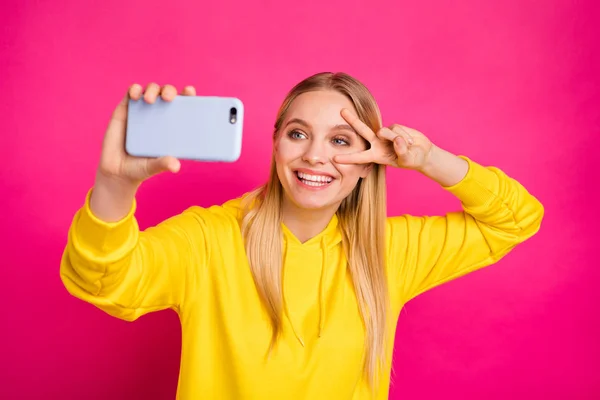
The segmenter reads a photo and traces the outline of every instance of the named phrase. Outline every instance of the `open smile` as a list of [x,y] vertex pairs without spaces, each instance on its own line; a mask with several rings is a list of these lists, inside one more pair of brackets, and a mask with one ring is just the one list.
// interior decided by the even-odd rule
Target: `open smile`
[[331,176],[326,174],[320,174],[310,173],[302,171],[294,171],[294,175],[296,176],[298,182],[305,187],[315,189],[325,188],[331,185],[331,183],[336,179]]

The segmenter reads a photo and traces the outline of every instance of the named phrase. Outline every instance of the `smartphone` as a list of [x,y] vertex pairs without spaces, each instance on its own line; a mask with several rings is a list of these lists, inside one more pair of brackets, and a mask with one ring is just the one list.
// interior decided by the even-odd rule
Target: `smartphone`
[[242,100],[231,97],[201,96],[188,96],[178,95],[170,102],[164,101],[159,96],[153,104],[147,103],[142,97],[138,100],[129,99],[128,109],[125,148],[129,155],[141,157],[152,157],[171,156],[182,159],[211,162],[233,162],[238,160],[241,154],[244,111]]

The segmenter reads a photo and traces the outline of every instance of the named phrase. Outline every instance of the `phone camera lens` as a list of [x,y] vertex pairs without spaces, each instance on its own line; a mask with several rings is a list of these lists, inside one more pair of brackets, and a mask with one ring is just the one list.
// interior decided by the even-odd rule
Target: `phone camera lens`
[[236,122],[237,118],[237,109],[234,107],[233,106],[230,110],[230,117],[229,119],[231,124],[233,124]]

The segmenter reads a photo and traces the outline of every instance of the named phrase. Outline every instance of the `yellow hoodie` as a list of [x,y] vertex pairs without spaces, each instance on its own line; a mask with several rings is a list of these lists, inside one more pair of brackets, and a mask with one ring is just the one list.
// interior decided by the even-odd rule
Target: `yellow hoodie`
[[[150,312],[171,308],[178,313],[182,327],[182,354],[177,399],[369,399],[371,394],[362,374],[363,327],[341,243],[341,236],[335,215],[323,232],[303,244],[284,226],[285,259],[283,265],[283,286],[285,309],[283,335],[269,359],[265,358],[271,335],[268,318],[260,303],[248,264],[240,231],[240,199],[207,208],[193,207],[145,231],[140,231],[134,217],[135,205],[124,219],[115,223],[105,223],[90,213],[88,192],[85,204],[75,215],[60,268],[61,279],[71,294],[98,307],[113,316],[130,321]],[[389,218],[386,229],[387,269],[394,322],[405,303],[426,290],[495,262],[538,231],[544,213],[542,205],[517,182],[494,167],[486,168],[465,158],[469,163],[468,175],[456,185],[445,188],[461,201],[464,211],[431,217],[402,216]],[[389,363],[375,398],[383,400],[388,396],[390,369]],[[388,352],[391,358],[395,326],[393,326]]]

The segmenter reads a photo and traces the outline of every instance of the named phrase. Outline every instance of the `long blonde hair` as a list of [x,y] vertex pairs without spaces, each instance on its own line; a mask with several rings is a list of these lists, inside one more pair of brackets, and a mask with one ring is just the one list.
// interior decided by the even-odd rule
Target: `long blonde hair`
[[[351,274],[360,311],[366,332],[365,338],[364,373],[368,381],[373,387],[386,361],[386,340],[388,309],[388,294],[384,262],[386,203],[385,168],[375,163],[368,176],[360,180],[350,195],[343,200],[337,212],[342,236],[342,242]],[[282,330],[283,306],[282,283],[282,204],[283,188],[277,174],[273,156],[268,183],[247,195],[244,206],[242,228],[248,260],[258,292],[270,318],[272,327],[271,350]],[[358,117],[376,133],[381,127],[381,118],[378,106],[368,89],[356,79],[344,73],[320,73],[309,77],[296,85],[287,95],[278,112],[274,128],[274,136],[278,134],[288,109],[297,96],[306,92],[321,90],[334,90],[348,97],[355,107]]]

